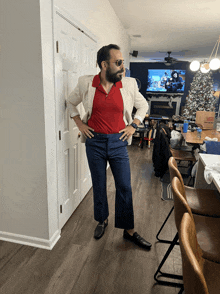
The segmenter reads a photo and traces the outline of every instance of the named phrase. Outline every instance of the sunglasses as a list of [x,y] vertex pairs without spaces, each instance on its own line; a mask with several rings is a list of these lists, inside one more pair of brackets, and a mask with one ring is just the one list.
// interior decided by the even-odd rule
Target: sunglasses
[[123,60],[119,59],[121,60],[117,60],[114,62],[105,61],[108,63],[115,63],[117,67],[119,67],[123,64],[124,66],[124,60]]

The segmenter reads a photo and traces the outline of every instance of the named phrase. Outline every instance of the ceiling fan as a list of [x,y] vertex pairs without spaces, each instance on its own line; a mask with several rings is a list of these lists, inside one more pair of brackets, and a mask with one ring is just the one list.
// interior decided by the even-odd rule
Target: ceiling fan
[[170,51],[166,52],[168,53],[168,57],[165,57],[164,59],[164,63],[168,63],[172,64],[177,62],[179,61],[175,58],[170,56],[172,52]]
[[153,60],[161,60],[159,61],[157,62],[164,62],[165,65],[169,66],[176,63],[180,62],[184,62],[185,61],[178,60],[175,58],[170,56],[172,52],[170,51],[167,52],[168,56],[164,58],[164,61],[160,61],[162,60],[160,59],[151,59]]

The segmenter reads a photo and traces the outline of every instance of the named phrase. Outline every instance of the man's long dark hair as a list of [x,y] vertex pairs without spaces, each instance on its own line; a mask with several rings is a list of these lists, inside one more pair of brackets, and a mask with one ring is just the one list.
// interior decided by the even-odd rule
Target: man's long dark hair
[[[171,78],[178,79],[179,77],[179,73],[178,72],[174,70],[171,74],[171,76],[173,77]],[[177,77],[175,78],[174,78],[174,77],[175,72],[177,75]]]
[[120,47],[118,45],[112,44],[108,44],[110,45],[104,46],[102,48],[101,47],[97,53],[97,62],[99,66],[100,69],[102,69],[101,62],[107,60],[107,61],[110,60],[110,50],[113,49],[120,50]]

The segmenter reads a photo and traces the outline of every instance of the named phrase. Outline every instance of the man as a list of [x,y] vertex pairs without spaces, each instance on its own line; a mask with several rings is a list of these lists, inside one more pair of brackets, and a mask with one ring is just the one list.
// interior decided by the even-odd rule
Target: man
[[171,78],[168,79],[165,87],[168,91],[173,92],[181,91],[181,90],[183,86],[183,81],[182,77],[180,77],[178,72],[174,70],[171,74]]
[[[67,99],[67,106],[70,112],[70,117],[72,117],[82,134],[82,142],[86,142],[86,152],[91,173],[93,186],[94,210],[94,217],[98,224],[94,233],[94,238],[99,239],[102,237],[108,224],[108,214],[109,216],[106,186],[106,172],[107,160],[109,163],[114,177],[116,188],[115,211],[115,227],[124,229],[123,237],[147,249],[151,248],[151,244],[142,238],[139,234],[134,231],[134,220],[132,198],[132,193],[130,179],[130,169],[128,153],[126,145],[131,144],[132,136],[138,126],[142,121],[148,109],[148,105],[146,99],[139,93],[135,79],[123,77],[124,69],[122,53],[117,45],[111,44],[101,48],[97,54],[97,62],[101,70],[99,74],[94,76],[83,76],[79,78],[77,86]],[[82,121],[76,107],[81,101],[85,109],[86,113]],[[134,120],[132,120],[131,114],[134,106],[137,110]]]

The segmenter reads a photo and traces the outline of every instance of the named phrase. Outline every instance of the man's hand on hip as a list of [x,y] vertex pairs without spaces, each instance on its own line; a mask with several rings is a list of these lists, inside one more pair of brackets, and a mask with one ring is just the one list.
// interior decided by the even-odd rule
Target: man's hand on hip
[[95,136],[90,132],[90,130],[94,131],[94,129],[93,129],[84,123],[83,123],[78,127],[80,131],[80,132],[86,136],[86,137],[91,138]]
[[130,125],[127,126],[123,129],[118,132],[120,133],[124,132],[122,136],[118,139],[122,140],[121,139],[124,141],[130,138],[135,132],[136,131],[135,128],[134,128]]
[[81,133],[85,135],[85,136],[89,138],[94,137],[94,136],[90,131],[90,130],[94,131],[94,129],[93,129],[84,123],[82,121],[79,116],[79,115],[72,117],[72,120],[73,118],[77,126]]

